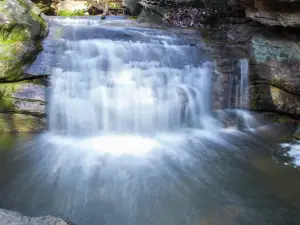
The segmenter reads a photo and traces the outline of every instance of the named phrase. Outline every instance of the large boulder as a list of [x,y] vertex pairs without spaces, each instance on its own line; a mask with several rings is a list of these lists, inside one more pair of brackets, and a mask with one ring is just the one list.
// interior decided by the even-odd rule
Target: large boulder
[[298,117],[300,116],[300,96],[294,95],[276,87],[272,86],[268,84],[255,84],[250,87],[250,107],[256,110],[271,111],[275,111],[279,112]]
[[275,33],[271,33],[263,34],[254,36],[251,41],[252,60],[253,70],[256,75],[252,78],[261,82],[266,81],[271,85],[277,87],[293,94],[300,95],[300,42],[298,38],[294,36],[291,37],[287,36],[279,35]]
[[0,224],[11,225],[58,225],[68,225],[66,222],[61,219],[50,216],[36,217],[28,217],[24,216],[19,213],[11,211],[6,210],[4,209],[0,209]]
[[33,60],[36,54],[41,48],[39,42],[47,33],[47,24],[41,16],[41,12],[30,0],[5,0],[0,2],[0,72],[0,80],[13,80],[20,79],[23,74],[23,67]]

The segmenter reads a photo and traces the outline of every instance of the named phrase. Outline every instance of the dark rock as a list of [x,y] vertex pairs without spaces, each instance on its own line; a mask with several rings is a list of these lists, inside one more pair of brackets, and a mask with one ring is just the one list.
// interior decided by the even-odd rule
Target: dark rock
[[300,9],[299,11],[287,12],[276,11],[258,10],[253,8],[249,8],[247,9],[246,10],[246,16],[252,19],[268,26],[275,26],[292,27],[296,27],[300,28]]
[[300,50],[299,45],[300,43],[297,38],[294,40],[286,36],[276,34],[274,30],[274,32],[254,36],[251,41],[251,58],[255,75],[252,79],[260,81],[265,81],[269,84],[287,91],[293,93],[300,95]]
[[38,8],[39,6],[39,8],[44,14],[49,15],[55,15],[55,10],[52,6],[52,1],[50,0],[30,0],[35,3]]
[[257,110],[272,111],[276,111],[285,113],[294,116],[300,116],[300,96],[294,95],[284,91],[276,87],[272,86],[268,84],[256,84],[250,87],[250,96],[251,108]]
[[129,9],[130,13],[130,15],[135,16],[141,15],[140,14],[142,10],[142,5],[140,4],[140,0],[123,0],[123,5],[127,8]]
[[93,6],[91,6],[88,10],[89,15],[98,15],[103,14],[104,10],[103,12],[103,9],[99,9]]

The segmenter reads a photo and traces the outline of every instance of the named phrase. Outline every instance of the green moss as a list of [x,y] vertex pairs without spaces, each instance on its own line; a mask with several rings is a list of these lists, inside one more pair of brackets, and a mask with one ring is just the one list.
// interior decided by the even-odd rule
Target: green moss
[[34,132],[41,131],[45,126],[45,120],[41,118],[30,115],[26,115],[17,113],[9,114],[11,113],[5,113],[7,114],[0,113],[0,132]]
[[61,10],[62,11],[58,11],[57,14],[59,16],[83,16],[85,15],[85,11],[83,10],[77,10],[73,11]]
[[35,3],[36,6],[44,13],[48,15],[49,14],[53,15],[54,13],[54,9],[51,8],[51,4],[45,4],[43,0],[40,1]]
[[17,0],[20,4],[22,6],[27,9],[28,9],[28,4],[23,0]]
[[31,9],[30,12],[30,16],[31,14],[32,19],[39,23],[40,23],[41,27],[42,27],[43,31],[46,31],[48,26],[47,22],[39,15],[36,13],[35,12],[35,11]]
[[21,59],[16,58],[16,55],[18,55],[20,51],[24,51],[22,49],[22,42],[18,42],[8,41],[13,43],[7,45],[8,50],[9,48],[8,54],[4,54],[0,55],[0,62],[1,60],[0,67],[2,64],[1,70],[5,72],[4,74],[0,74],[0,78],[1,76],[4,78],[8,81],[11,81],[20,79],[23,75],[23,66],[27,64],[30,64],[35,58],[37,53],[42,50],[42,46],[41,42],[37,42],[36,44],[36,48],[34,51],[26,52],[22,55]]
[[[30,25],[9,23],[0,25],[0,48],[1,52],[0,59],[0,77],[4,78],[7,80],[21,79],[20,78],[23,74],[23,66],[31,62],[35,59],[35,54],[42,50],[42,44],[36,41],[36,40],[46,35],[48,25],[40,15],[40,10],[36,6],[28,4],[25,0],[18,0],[19,3],[25,8],[26,12],[30,15],[31,19],[29,18]],[[31,44],[33,41],[36,45],[36,49],[27,48],[26,46]],[[38,25],[40,25],[41,31],[40,36],[38,32],[37,34]],[[36,26],[36,29],[32,28],[32,27]]]
[[22,26],[15,26],[12,30],[10,34],[9,34],[7,38],[8,38],[9,41],[22,41],[20,42],[29,41],[31,39],[31,35],[29,29],[26,28]]
[[137,20],[138,18],[138,16],[128,16],[127,19],[133,20]]
[[121,4],[118,2],[110,2],[108,3],[109,7],[109,8],[113,9],[117,9],[122,8],[122,4]]

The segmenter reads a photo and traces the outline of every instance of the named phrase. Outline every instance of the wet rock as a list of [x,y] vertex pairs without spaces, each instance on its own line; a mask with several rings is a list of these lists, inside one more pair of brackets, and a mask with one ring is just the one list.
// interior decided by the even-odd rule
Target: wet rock
[[248,8],[246,11],[246,16],[254,20],[266,25],[271,26],[295,27],[300,27],[300,9],[299,11],[289,12],[267,11],[268,10],[259,10],[252,8]]
[[0,84],[0,112],[9,113],[24,113],[33,115],[37,116],[41,116],[45,115],[45,102],[46,104],[45,95],[45,87],[37,82],[36,83],[28,81],[22,82],[8,83]]
[[125,7],[129,9],[130,15],[135,16],[139,15],[141,13],[142,9],[142,5],[140,4],[140,0],[123,0],[123,3],[122,3]]
[[41,12],[31,1],[27,0],[17,1],[19,0],[6,0],[0,2],[0,72],[0,79],[5,80],[14,80],[18,79],[22,76],[24,65],[30,63],[35,56],[35,54],[42,48],[38,41],[47,34],[47,25],[41,16]]
[[0,209],[0,223],[4,225],[18,225],[16,224],[23,225],[68,225],[66,222],[61,219],[50,216],[38,217],[28,217],[24,216],[19,213],[11,211],[6,210],[4,209]]
[[33,0],[31,1],[35,3],[35,4],[44,14],[49,15],[55,15],[55,9],[53,4],[52,6],[52,1],[50,0]]
[[268,28],[262,25],[252,24],[254,25],[244,25],[236,25],[227,32],[227,38],[233,45],[242,44],[246,52],[245,57],[249,59],[250,67],[249,77],[251,84],[251,101],[250,108],[256,110],[268,111],[269,110],[284,113],[295,116],[300,116],[299,100],[300,92],[299,80],[300,62],[299,37],[294,31],[282,28]]
[[251,79],[263,81],[267,81],[269,84],[277,87],[287,91],[293,93],[300,95],[300,72],[300,41],[298,37],[290,37],[276,34],[274,30],[274,33],[270,33],[258,35],[253,37],[251,43],[252,58],[253,70],[256,76]]
[[93,6],[91,6],[88,10],[89,15],[98,15],[103,14],[104,11],[101,9],[99,9]]
[[300,96],[291,94],[280,89],[276,87],[266,84],[255,84],[250,87],[250,96],[251,108],[256,110],[271,111],[275,111],[285,113],[294,116],[300,116]]
[[27,114],[15,113],[0,113],[0,132],[10,133],[23,132],[40,132],[44,130],[46,126],[46,119],[44,118],[31,115]]
[[251,131],[257,136],[274,143],[275,142],[280,142],[292,139],[294,134],[297,129],[298,123],[295,121],[290,121],[278,123],[274,123],[262,126],[255,129],[255,132]]

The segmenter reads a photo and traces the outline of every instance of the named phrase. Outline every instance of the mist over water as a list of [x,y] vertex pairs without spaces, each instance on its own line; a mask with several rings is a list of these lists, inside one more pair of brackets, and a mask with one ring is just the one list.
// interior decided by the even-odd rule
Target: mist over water
[[[254,137],[249,128],[259,126],[254,115],[235,108],[248,106],[248,63],[245,59],[240,60],[240,72],[233,98],[237,99],[232,111],[244,124],[248,132],[241,131],[234,127],[224,128],[221,113],[217,117],[212,114],[212,81],[216,69],[213,63],[207,60],[199,49],[186,40],[173,36],[168,36],[162,31],[147,29],[107,25],[112,21],[100,22],[96,20],[55,18],[50,21],[50,34],[44,45],[55,45],[55,57],[47,60],[53,66],[50,83],[49,108],[49,131],[15,149],[12,155],[8,154],[4,163],[0,165],[11,173],[3,178],[6,185],[0,185],[0,203],[4,202],[6,207],[30,215],[37,216],[49,214],[71,220],[77,225],[192,225],[237,224],[241,225],[260,224],[273,225],[290,224],[299,219],[298,211],[294,207],[294,202],[284,201],[286,192],[276,192],[271,179],[266,179],[258,169],[253,168],[256,159],[262,155],[261,149],[267,150],[272,147],[268,143]],[[53,40],[53,34],[63,25],[62,33]],[[287,211],[275,211],[286,207]],[[122,25],[122,20],[114,23]]]

